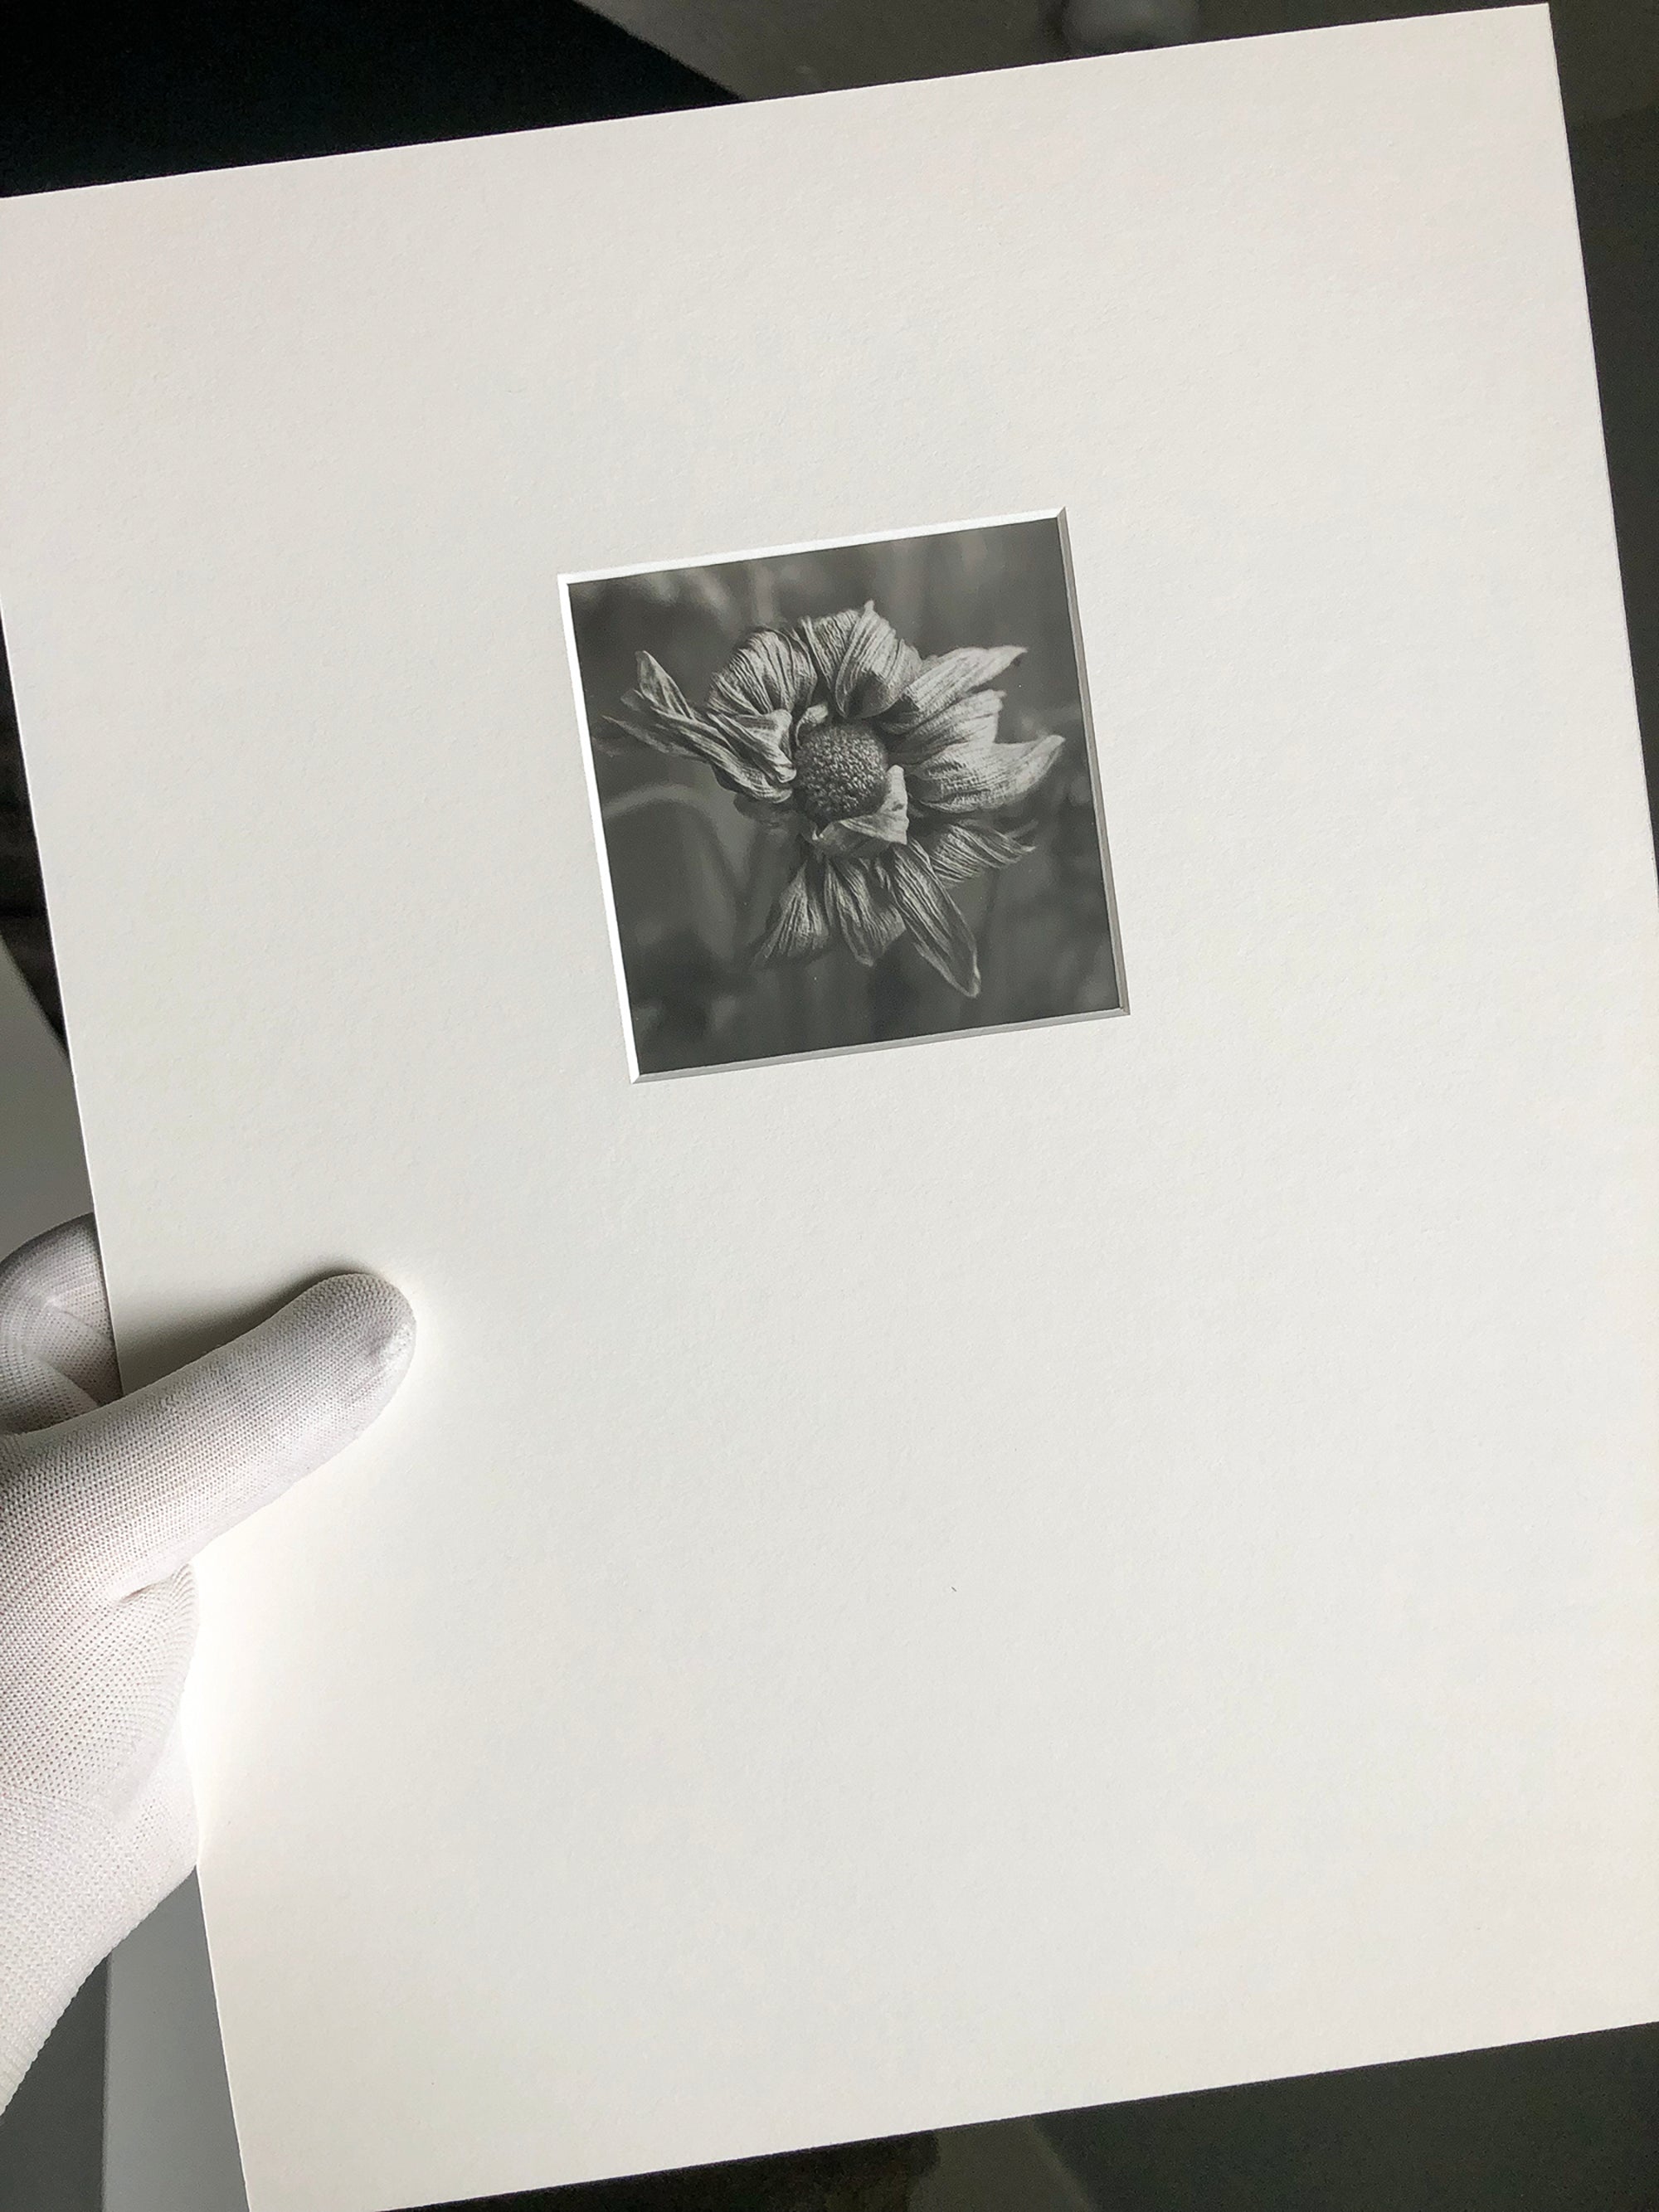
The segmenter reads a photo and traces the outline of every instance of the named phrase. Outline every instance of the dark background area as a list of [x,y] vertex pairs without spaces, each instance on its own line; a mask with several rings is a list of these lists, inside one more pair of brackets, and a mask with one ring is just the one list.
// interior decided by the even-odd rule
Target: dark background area
[[[148,8],[10,14],[0,26],[0,190],[16,192],[708,104],[727,94],[566,0],[333,0],[247,7],[161,3]],[[1659,2212],[1659,2029],[1643,2028],[1060,2116],[1047,2132],[1104,2212]],[[1608,113],[1606,96],[1576,111],[1569,86],[1570,135],[1650,793],[1659,723],[1659,107]],[[96,2166],[100,1996],[92,1987],[0,2126],[0,2212],[83,2212]],[[900,2148],[862,2162],[852,2154],[495,2200],[525,2212],[702,2212],[708,2206],[836,2212],[900,2203],[911,2155]],[[58,1012],[44,908],[12,722],[0,720],[0,931],[54,1018]],[[893,0],[912,38],[922,19],[963,16],[994,34],[1000,9],[978,0]],[[1642,46],[1655,12],[1651,0],[1612,0],[1613,52]],[[1586,50],[1585,9],[1568,3],[1556,17],[1564,60]],[[769,30],[799,7],[804,31],[836,11],[830,0],[775,0]],[[742,15],[713,0],[684,0],[687,23]],[[1352,11],[1334,0],[1294,20],[1341,20]],[[1289,27],[1265,14],[1254,28]]]

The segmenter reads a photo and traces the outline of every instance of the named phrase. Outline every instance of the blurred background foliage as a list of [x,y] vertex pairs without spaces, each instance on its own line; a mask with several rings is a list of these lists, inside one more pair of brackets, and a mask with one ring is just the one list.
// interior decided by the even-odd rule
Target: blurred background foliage
[[[1115,1009],[1120,1001],[1060,527],[1053,518],[573,584],[570,596],[639,1065],[647,1074]],[[982,985],[977,999],[962,998],[902,941],[869,970],[838,945],[813,962],[755,967],[750,955],[798,855],[739,811],[708,770],[605,732],[605,720],[635,678],[636,654],[651,652],[696,704],[734,647],[752,630],[861,605],[867,599],[926,657],[968,645],[1023,644],[1026,654],[1004,678],[1003,738],[1061,733],[1067,749],[1033,797],[1004,819],[1035,829],[1035,849],[1012,867],[954,890],[979,945]]]

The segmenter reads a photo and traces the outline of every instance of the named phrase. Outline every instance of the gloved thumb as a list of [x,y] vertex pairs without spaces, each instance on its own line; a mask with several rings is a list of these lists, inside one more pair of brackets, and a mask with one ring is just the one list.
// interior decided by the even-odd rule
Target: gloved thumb
[[23,1528],[76,1531],[76,1566],[91,1578],[91,1596],[110,1603],[173,1575],[212,1540],[281,1495],[298,1480],[326,1462],[368,1427],[397,1389],[413,1355],[415,1318],[402,1294],[377,1277],[359,1272],[331,1277],[310,1287],[254,1329],[153,1385],[13,1441],[21,1455],[10,1501]]

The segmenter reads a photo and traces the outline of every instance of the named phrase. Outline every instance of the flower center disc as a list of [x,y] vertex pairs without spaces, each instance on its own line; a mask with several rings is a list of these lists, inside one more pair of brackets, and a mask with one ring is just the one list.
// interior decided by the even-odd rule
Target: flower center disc
[[878,805],[884,792],[890,764],[885,747],[866,727],[828,723],[802,733],[795,749],[794,801],[801,811],[819,825],[866,813]]

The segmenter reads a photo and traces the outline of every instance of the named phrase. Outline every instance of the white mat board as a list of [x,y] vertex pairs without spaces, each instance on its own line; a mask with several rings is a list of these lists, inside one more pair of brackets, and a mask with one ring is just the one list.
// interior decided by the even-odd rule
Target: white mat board
[[[1544,11],[1522,9],[68,194],[0,210],[9,328],[0,572],[118,1325],[136,1379],[331,1263],[380,1267],[416,1302],[422,1348],[392,1413],[349,1458],[210,1556],[192,1731],[206,1826],[202,1882],[253,2212],[350,2212],[1632,2021],[1659,2012],[1658,993],[1653,873],[1566,158]],[[629,1086],[557,587],[568,572],[1063,506],[1068,522],[1133,1012],[1120,1018]]]

